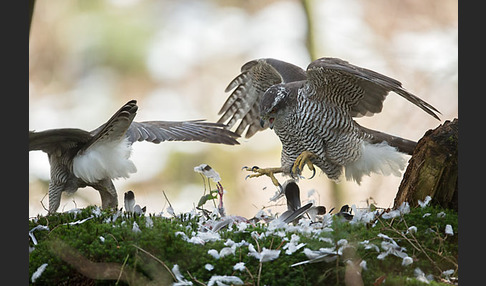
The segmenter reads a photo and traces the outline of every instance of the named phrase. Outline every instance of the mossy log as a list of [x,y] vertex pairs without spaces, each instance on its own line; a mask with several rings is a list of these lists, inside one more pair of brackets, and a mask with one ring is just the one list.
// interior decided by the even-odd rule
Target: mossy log
[[457,118],[452,121],[447,121],[433,130],[427,131],[423,137],[419,140],[410,160],[397,194],[394,201],[394,208],[398,207],[405,201],[409,203],[412,207],[417,205],[419,200],[424,200],[428,195],[432,198],[431,203],[439,205],[445,208],[458,209],[458,120]]

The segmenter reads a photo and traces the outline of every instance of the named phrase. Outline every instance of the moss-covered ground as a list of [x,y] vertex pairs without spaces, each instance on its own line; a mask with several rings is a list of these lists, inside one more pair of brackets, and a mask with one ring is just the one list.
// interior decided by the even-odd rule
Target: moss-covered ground
[[[34,285],[259,285],[423,285],[443,285],[458,284],[458,221],[456,212],[431,206],[391,211],[369,209],[363,210],[354,210],[354,218],[348,221],[341,216],[326,214],[318,220],[302,219],[296,225],[264,221],[250,222],[238,217],[220,218],[215,212],[209,218],[196,211],[171,217],[150,214],[136,215],[114,210],[101,210],[93,205],[84,209],[33,218],[29,220],[30,239],[29,280]],[[216,232],[211,230],[224,220],[230,223]],[[450,225],[452,232],[446,232]]]

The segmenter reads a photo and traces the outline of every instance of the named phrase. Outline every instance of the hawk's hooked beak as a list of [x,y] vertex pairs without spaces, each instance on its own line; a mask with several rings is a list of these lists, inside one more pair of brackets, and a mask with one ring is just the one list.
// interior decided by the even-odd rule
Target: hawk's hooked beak
[[260,121],[260,126],[263,128],[265,124],[265,120],[261,118]]

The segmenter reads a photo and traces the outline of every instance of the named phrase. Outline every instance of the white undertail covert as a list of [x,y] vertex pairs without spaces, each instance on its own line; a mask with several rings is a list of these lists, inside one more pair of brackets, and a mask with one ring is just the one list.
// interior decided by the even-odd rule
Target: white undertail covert
[[363,175],[369,175],[373,173],[381,174],[387,176],[392,174],[399,177],[406,166],[407,161],[405,158],[405,154],[400,152],[394,147],[390,146],[385,142],[377,144],[371,144],[367,142],[363,142],[361,146],[361,155],[359,159],[345,166],[345,176],[347,180],[353,180],[360,184]]
[[137,170],[135,165],[129,158],[131,154],[132,147],[127,138],[122,139],[124,140],[100,144],[96,144],[91,146],[81,154],[78,154],[73,161],[73,172],[75,176],[89,182],[94,183],[108,177],[112,179],[121,178],[128,178],[130,173],[135,173]]

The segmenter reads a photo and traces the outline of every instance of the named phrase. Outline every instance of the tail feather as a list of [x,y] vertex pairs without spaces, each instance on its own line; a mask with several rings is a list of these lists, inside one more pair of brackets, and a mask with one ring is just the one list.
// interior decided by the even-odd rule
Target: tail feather
[[399,152],[407,154],[411,156],[417,144],[417,142],[399,137],[388,134],[378,131],[370,129],[360,126],[361,130],[371,138],[366,141],[373,144],[378,144],[382,142],[386,142],[390,146],[397,148]]
[[367,142],[362,142],[362,154],[359,159],[345,166],[345,176],[347,180],[353,180],[360,184],[362,176],[374,173],[381,174],[387,176],[392,174],[396,176],[400,176],[405,167],[407,162],[403,153],[397,151],[397,148],[390,146],[385,142],[377,144],[371,144]]

